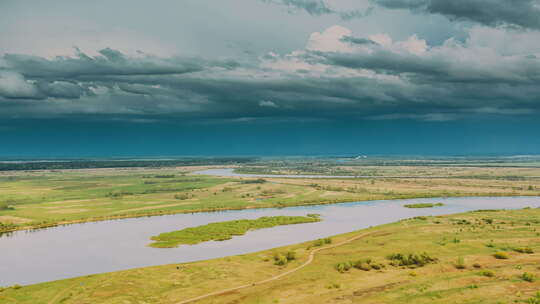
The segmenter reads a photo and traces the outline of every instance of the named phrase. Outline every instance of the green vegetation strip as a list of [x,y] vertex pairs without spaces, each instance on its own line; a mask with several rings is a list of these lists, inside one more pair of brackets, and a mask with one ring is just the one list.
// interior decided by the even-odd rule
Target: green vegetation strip
[[408,204],[404,205],[404,207],[409,208],[430,208],[444,206],[444,204],[442,203],[418,203],[416,204]]
[[149,245],[152,247],[161,248],[172,248],[184,244],[191,245],[209,241],[222,241],[230,239],[236,235],[244,235],[247,231],[273,227],[277,226],[317,222],[321,219],[317,216],[310,215],[308,216],[285,216],[263,217],[253,220],[240,220],[212,223],[202,226],[186,228],[182,230],[165,233],[152,237],[155,242]]

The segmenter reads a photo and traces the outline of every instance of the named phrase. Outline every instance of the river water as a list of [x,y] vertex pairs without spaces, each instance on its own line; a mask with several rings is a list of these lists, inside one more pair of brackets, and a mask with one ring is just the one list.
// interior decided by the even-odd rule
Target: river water
[[[277,209],[254,209],[208,213],[182,214],[117,220],[70,225],[34,231],[20,231],[0,236],[0,286],[7,286],[15,284],[30,284],[97,273],[108,272],[146,266],[195,261],[253,252],[325,237],[421,215],[442,215],[480,209],[509,209],[529,207],[540,207],[540,197],[487,197],[482,198],[448,198],[393,200],[345,203],[329,205],[306,206]],[[290,215],[305,215],[309,213],[321,214],[322,222],[277,227],[253,231],[224,242],[208,242],[195,245],[163,249],[148,247],[151,236],[170,231],[216,222],[238,219],[253,219],[263,216]],[[411,209],[403,207],[404,203],[441,202],[446,206],[426,209]]]

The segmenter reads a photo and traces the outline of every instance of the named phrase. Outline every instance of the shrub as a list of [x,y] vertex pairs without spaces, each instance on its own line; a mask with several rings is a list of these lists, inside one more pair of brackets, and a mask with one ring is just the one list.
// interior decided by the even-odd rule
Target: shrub
[[296,259],[296,252],[294,251],[288,251],[285,256],[286,256],[287,261],[291,261]]
[[540,304],[540,292],[537,292],[536,295],[531,298],[528,299],[526,303],[529,304]]
[[7,202],[0,202],[0,210],[14,210],[14,207],[9,205]]
[[106,196],[108,197],[115,198],[120,198],[124,196],[125,195],[133,195],[133,193],[131,192],[116,190],[114,191],[108,192]]
[[308,249],[312,247],[318,247],[322,246],[326,244],[330,244],[332,243],[332,239],[330,238],[325,238],[323,239],[319,239],[315,241],[314,242]]
[[338,272],[343,273],[350,270],[352,266],[353,265],[349,262],[344,262],[336,264],[335,268]]
[[493,271],[489,270],[484,270],[480,272],[479,271],[479,275],[487,277],[494,277],[494,275],[495,275]]
[[430,256],[426,253],[418,254],[407,254],[395,253],[397,254],[392,254],[387,257],[387,259],[391,260],[391,264],[394,266],[409,266],[422,267],[428,264],[437,262],[437,259]]
[[332,283],[326,287],[329,289],[337,289],[341,288],[341,285],[337,283]]
[[521,247],[517,248],[512,249],[517,252],[522,253],[530,254],[534,253],[534,250],[532,248],[528,247]]
[[239,183],[244,184],[261,184],[266,183],[266,180],[264,179],[258,178],[260,179],[250,180],[243,180]]
[[354,262],[354,268],[359,269],[365,271],[370,271],[372,268],[370,264],[365,261],[361,260]]
[[519,277],[525,281],[530,282],[534,282],[536,279],[535,275],[531,273],[525,272]]
[[474,262],[473,267],[479,269],[477,268],[482,268],[482,267],[479,263],[475,263]]
[[177,194],[173,197],[176,199],[181,200],[185,200],[189,199],[193,197],[193,195],[186,193],[179,193],[181,194]]
[[340,272],[342,272],[349,271],[352,267],[352,263],[350,262],[342,262],[344,263],[339,263],[336,265],[336,269]]
[[492,255],[497,259],[509,259],[509,255],[505,252],[497,252]]
[[281,254],[277,254],[275,255],[274,256],[274,264],[280,266],[286,265],[288,262],[288,260],[286,256]]
[[464,260],[464,258],[463,257],[459,257],[454,265],[456,269],[465,269],[466,267]]

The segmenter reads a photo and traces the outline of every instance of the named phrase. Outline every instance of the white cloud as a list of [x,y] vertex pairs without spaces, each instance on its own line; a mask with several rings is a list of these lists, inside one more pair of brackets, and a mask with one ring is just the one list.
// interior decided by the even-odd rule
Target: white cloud
[[418,35],[412,35],[405,41],[397,43],[399,47],[401,47],[406,50],[410,53],[417,55],[421,55],[425,53],[426,52],[428,48],[426,40],[420,39],[416,36]]
[[263,107],[278,108],[280,107],[275,103],[271,101],[265,100],[263,100],[259,102],[259,106]]
[[5,96],[9,98],[37,98],[39,94],[37,89],[34,84],[30,83],[20,74],[15,72],[9,71],[0,71],[0,95]]
[[339,25],[335,25],[328,28],[322,32],[315,32],[311,34],[307,43],[306,48],[308,50],[314,51],[331,52],[352,52],[352,47],[348,44],[342,41],[343,37],[352,35],[352,31],[349,29]]

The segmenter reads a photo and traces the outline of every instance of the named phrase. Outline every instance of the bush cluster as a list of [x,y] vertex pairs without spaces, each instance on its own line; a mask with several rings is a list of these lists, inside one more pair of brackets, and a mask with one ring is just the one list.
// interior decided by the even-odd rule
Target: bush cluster
[[390,265],[397,266],[420,267],[424,266],[431,263],[436,263],[438,260],[432,257],[426,253],[416,254],[412,253],[408,254],[396,253],[388,256],[387,259],[391,261]]
[[264,179],[258,178],[260,179],[248,180],[243,180],[239,182],[242,184],[261,184],[266,183],[266,180]]
[[499,251],[501,252],[497,252],[492,255],[497,259],[509,259],[509,255],[505,252]]
[[521,247],[517,248],[512,249],[517,252],[522,253],[530,254],[534,253],[534,250],[532,248],[528,247]]
[[108,192],[106,196],[112,198],[120,198],[126,195],[133,195],[134,193],[126,191],[115,190],[115,191]]
[[487,277],[494,277],[495,275],[495,273],[493,271],[489,270],[484,270],[480,272],[479,271],[479,275]]
[[331,244],[332,243],[332,239],[330,238],[322,238],[324,239],[319,239],[313,242],[308,248],[309,249],[313,247],[320,247],[327,244]]
[[534,282],[536,280],[536,276],[534,274],[526,272],[525,272],[519,277],[525,281],[530,282]]
[[279,266],[283,266],[288,264],[291,260],[292,261],[296,259],[296,252],[294,251],[289,251],[283,254],[281,253],[278,253],[274,254],[274,264]]
[[530,298],[525,302],[528,304],[540,304],[540,291],[536,293],[536,295],[531,298]]
[[187,193],[182,193],[174,195],[174,198],[178,200],[185,200],[190,199],[194,197],[193,194]]
[[363,258],[365,259],[361,259],[354,261],[352,261],[342,262],[335,265],[335,269],[339,272],[342,273],[354,268],[365,271],[375,270],[379,270],[386,267],[387,266],[382,263],[378,263],[374,262],[371,258]]
[[0,202],[0,211],[3,210],[14,210],[14,207],[8,204],[10,203],[6,202]]

